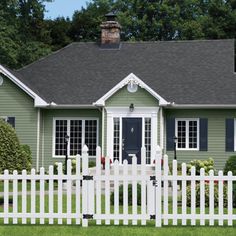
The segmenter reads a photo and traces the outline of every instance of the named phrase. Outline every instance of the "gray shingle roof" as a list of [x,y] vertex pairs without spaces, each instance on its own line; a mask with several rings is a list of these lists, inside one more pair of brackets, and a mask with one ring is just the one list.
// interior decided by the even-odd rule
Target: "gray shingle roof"
[[168,42],[138,42],[134,43],[124,42],[121,45],[120,50],[102,50],[97,43],[73,43],[59,51],[51,55],[25,67],[15,72],[19,79],[48,102],[54,102],[58,104],[92,104],[106,93],[129,74],[133,73],[137,76],[167,101],[179,104],[236,104],[236,77],[234,73],[234,40],[210,40],[208,41],[190,41]]

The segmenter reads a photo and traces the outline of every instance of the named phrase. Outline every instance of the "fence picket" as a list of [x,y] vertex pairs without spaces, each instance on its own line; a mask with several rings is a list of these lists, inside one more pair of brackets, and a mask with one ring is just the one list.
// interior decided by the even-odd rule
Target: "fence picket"
[[[107,157],[105,159],[105,178],[106,176],[105,185],[105,213],[109,215],[110,213],[110,159],[111,158]],[[110,220],[105,220],[105,224],[108,225],[110,224]]]
[[80,224],[80,197],[81,199],[80,192],[80,169],[81,165],[80,160],[81,156],[79,155],[77,155],[76,158],[76,182],[75,180],[76,186],[76,224]]
[[[27,212],[27,208],[26,210],[27,204],[27,188],[26,177],[27,173],[26,170],[23,170],[22,173],[22,212],[23,214]],[[27,223],[27,219],[24,217],[22,217],[22,224],[26,224]]]
[[[62,215],[62,179],[58,178],[58,214],[61,215]],[[61,177],[63,175],[62,168],[62,163],[58,163],[58,175],[56,176]],[[58,224],[62,224],[62,219],[60,216],[58,219]]]
[[[100,215],[101,213],[101,181],[98,179],[96,182],[96,214]],[[97,147],[96,152],[96,176],[100,177],[101,175],[101,148],[99,147]],[[99,225],[101,225],[101,220],[96,220],[96,224]]]
[[[119,161],[117,160],[115,160],[114,165],[114,173],[115,177],[114,184],[114,214],[117,215],[119,214],[119,180],[118,182],[119,174]],[[119,225],[119,220],[115,220],[114,223],[115,225]]]
[[[164,168],[163,172],[164,176],[164,195],[163,199],[164,209],[164,215],[167,215],[168,213],[169,195],[168,191],[169,185],[169,181],[167,180],[169,169],[168,160],[168,156],[166,155],[164,155]],[[165,224],[163,225],[168,225],[168,220],[169,219],[165,218],[163,223]]]
[[9,212],[9,182],[8,178],[9,172],[8,170],[4,170],[4,214],[5,212],[4,220],[4,224],[8,224],[9,223],[9,219],[7,215]]
[[214,178],[213,180],[214,175],[214,171],[212,170],[210,170],[209,173],[210,178],[209,185],[209,211],[210,219],[209,224],[210,226],[214,225],[214,217],[213,219],[214,215]]
[[[143,217],[143,219],[146,214],[146,183],[145,179],[146,171],[146,148],[144,147],[142,147],[141,152],[141,174],[142,178],[141,183],[141,213]],[[141,225],[146,225],[146,220],[141,219]]]
[[[132,212],[135,216],[137,213],[137,181],[134,179],[132,182]],[[132,162],[132,176],[135,177],[137,176],[137,159],[136,154],[134,157],[133,155]],[[137,225],[137,220],[132,220],[132,224],[135,225]]]
[[156,201],[156,210],[155,208],[156,216],[156,227],[161,227],[162,223],[162,184],[161,175],[162,177],[161,168],[161,157],[162,159],[161,153],[161,149],[158,145],[156,151],[155,167],[156,185],[155,193]]
[[[218,213],[220,218],[218,222],[219,225],[222,226],[223,226],[223,204],[224,200],[223,189],[223,180],[219,180],[218,183],[218,205],[219,203],[218,207],[219,207]],[[221,172],[220,170],[218,174],[222,179],[223,174],[222,170]]]
[[[123,185],[123,213],[126,217],[128,214],[128,182],[126,178],[128,174],[128,161],[126,160],[124,160],[123,165],[123,174],[124,178]],[[123,219],[123,224],[126,225],[128,225],[128,221],[126,218],[124,221]]]
[[[191,181],[191,214],[192,216],[196,214],[196,183],[194,179],[194,178],[196,175],[196,170],[195,166],[192,166],[191,169],[191,176],[193,179]],[[191,219],[191,225],[196,225],[196,221],[195,219]]]
[[[186,175],[186,164],[184,163],[182,163],[182,175],[183,179],[182,184],[182,215],[185,216],[186,216],[187,212],[186,211],[186,179],[185,181]],[[182,225],[186,225],[186,218],[183,218],[182,221]]]
[[48,197],[49,197],[49,212],[51,216],[49,219],[49,224],[53,224],[54,220],[52,216],[53,216],[54,202],[54,188],[53,184],[54,186],[53,177],[53,166],[49,166],[49,193],[50,193]]
[[200,181],[200,214],[201,216],[200,225],[205,225],[205,221],[204,217],[205,213],[205,183],[204,179],[205,175],[205,170],[206,169],[202,168],[200,170],[200,176],[201,176],[203,180]]
[[[41,167],[40,170],[40,179],[41,177],[40,182],[40,213],[43,215],[45,211],[45,198],[44,200],[45,196],[45,187],[44,176],[45,172],[44,167]],[[45,222],[43,217],[41,217],[40,220],[40,224],[44,224],[44,222]]]
[[[82,186],[82,193],[83,191],[82,198],[82,215],[87,215],[88,213],[88,181],[83,178],[86,176],[88,176],[89,172],[88,167],[88,148],[85,144],[82,150],[82,173],[83,177]],[[82,222],[82,226],[84,227],[88,227],[88,219],[85,219],[83,216]]]
[[[17,177],[17,170],[14,170],[13,173],[13,213],[15,213],[15,215],[18,211],[18,180],[16,179]],[[18,220],[16,217],[14,218],[13,219],[13,224],[17,224]]]
[[[228,180],[228,193],[227,191],[228,204],[227,208],[228,212],[227,211],[228,217],[228,225],[231,226],[233,225],[232,217],[233,215],[233,197],[232,184],[232,180]],[[232,179],[232,172],[230,171],[229,170],[228,175],[229,179]]]
[[[67,195],[66,193],[67,197],[67,214],[71,214],[71,194],[72,182],[70,178],[71,178],[71,172],[72,168],[71,164],[71,160],[69,159],[67,162],[67,176],[68,180],[67,178],[66,188],[68,189],[66,189]],[[68,218],[67,216],[67,224],[71,224],[72,222],[71,218]]]
[[173,188],[172,192],[173,210],[173,225],[177,225],[177,194],[178,196],[177,187],[177,161],[175,160],[173,160],[173,173],[172,171],[173,179],[173,183],[172,181]]
[[36,222],[36,217],[35,219],[34,215],[36,211],[36,190],[35,183],[36,185],[35,176],[35,171],[36,173],[35,169],[32,169],[31,172],[31,178],[32,176],[31,183],[31,213],[32,215],[31,220],[31,224],[35,224]]

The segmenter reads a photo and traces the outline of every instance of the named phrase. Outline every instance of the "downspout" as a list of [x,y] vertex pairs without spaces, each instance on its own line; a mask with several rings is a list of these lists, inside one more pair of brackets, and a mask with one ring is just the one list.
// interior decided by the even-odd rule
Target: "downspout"
[[37,140],[36,155],[36,170],[38,173],[39,169],[39,163],[40,147],[40,115],[41,111],[40,108],[38,108],[37,113]]
[[164,122],[163,118],[164,120],[163,113],[163,107],[161,107],[160,112],[160,146],[163,153],[164,149],[164,141],[163,143],[164,139]]
[[44,125],[44,121],[43,112],[42,115],[42,166],[44,166],[45,153],[43,152],[45,151],[44,148],[45,150],[44,145],[45,134]]

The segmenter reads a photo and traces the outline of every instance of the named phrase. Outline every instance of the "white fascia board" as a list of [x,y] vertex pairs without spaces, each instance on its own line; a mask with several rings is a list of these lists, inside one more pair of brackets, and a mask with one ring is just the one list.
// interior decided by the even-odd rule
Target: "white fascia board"
[[10,72],[5,68],[1,65],[0,66],[0,72],[3,74],[19,87],[24,91],[31,97],[34,99],[34,106],[37,107],[43,107],[48,106],[48,103],[34,92],[28,87],[18,79]]
[[126,77],[109,91],[102,97],[94,103],[93,104],[97,106],[105,106],[105,101],[109,98],[116,92],[120,89],[124,87],[126,85],[131,81],[132,81],[142,88],[143,88],[159,101],[159,104],[162,105],[168,105],[169,103],[146,84],[134,74],[132,73],[131,73]]
[[230,109],[230,108],[234,109],[236,108],[236,104],[170,104],[166,105],[161,105],[167,109],[199,109],[197,108],[202,109]]

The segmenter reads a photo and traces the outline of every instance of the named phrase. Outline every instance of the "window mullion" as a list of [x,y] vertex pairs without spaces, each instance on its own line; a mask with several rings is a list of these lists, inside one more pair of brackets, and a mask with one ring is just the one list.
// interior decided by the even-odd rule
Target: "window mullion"
[[81,149],[82,151],[84,144],[85,146],[85,120],[82,120],[82,145]]
[[186,120],[186,149],[189,149],[189,122],[190,121]]
[[[68,119],[67,122],[67,134],[70,138],[70,132],[71,120]],[[68,144],[67,149],[67,155],[70,156],[70,139],[69,139],[68,143],[67,146]]]

